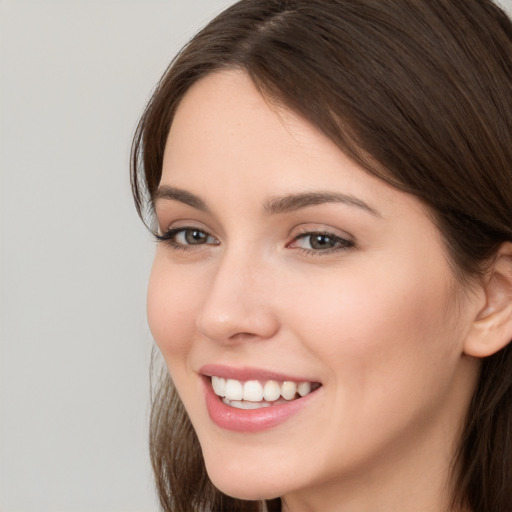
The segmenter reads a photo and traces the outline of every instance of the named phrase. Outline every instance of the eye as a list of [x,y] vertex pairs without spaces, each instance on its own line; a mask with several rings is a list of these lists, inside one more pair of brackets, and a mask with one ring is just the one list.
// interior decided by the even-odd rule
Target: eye
[[187,249],[190,246],[194,246],[207,244],[212,245],[218,245],[219,241],[207,232],[198,228],[190,227],[181,227],[179,228],[174,228],[169,230],[162,235],[156,235],[157,239],[160,241],[168,243],[175,248]]
[[210,236],[205,232],[197,229],[183,229],[175,234],[174,239],[176,242],[185,245],[195,245],[204,244],[209,242],[209,240],[211,244],[214,238]]
[[354,242],[351,241],[334,234],[325,232],[308,232],[297,235],[288,247],[301,249],[309,253],[314,252],[316,253],[321,252],[330,252],[347,249],[354,246]]

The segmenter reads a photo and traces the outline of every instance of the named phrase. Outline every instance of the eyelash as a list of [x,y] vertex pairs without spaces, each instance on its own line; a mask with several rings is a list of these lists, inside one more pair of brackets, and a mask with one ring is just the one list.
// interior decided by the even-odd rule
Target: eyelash
[[[204,234],[207,238],[215,238],[204,230],[193,227],[180,227],[178,228],[173,228],[167,231],[161,235],[155,234],[157,242],[162,242],[168,245],[173,249],[178,250],[182,250],[187,251],[194,250],[194,245],[205,245],[207,244],[184,244],[176,241],[177,235],[188,232],[192,231]],[[208,244],[211,245],[218,245],[218,243],[214,244]]]
[[[304,231],[293,238],[291,242],[287,244],[286,248],[294,248],[300,251],[302,254],[316,256],[331,254],[335,252],[348,250],[355,246],[354,242],[329,232],[323,231]],[[219,245],[219,243],[211,234],[204,230],[193,227],[180,227],[171,229],[160,235],[155,233],[156,242],[162,242],[168,245],[175,250],[190,251],[195,250],[194,246],[209,245]],[[325,249],[312,249],[297,247],[292,247],[295,242],[314,236],[328,238],[337,246]],[[188,244],[177,242],[176,237],[180,234],[184,234],[191,231],[197,232],[206,236],[207,240],[205,243],[195,244]],[[217,243],[208,243],[208,238],[214,239]]]

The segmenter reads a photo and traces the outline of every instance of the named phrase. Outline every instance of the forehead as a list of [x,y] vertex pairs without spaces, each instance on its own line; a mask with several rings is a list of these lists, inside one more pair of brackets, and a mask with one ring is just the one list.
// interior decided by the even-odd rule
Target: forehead
[[[284,149],[289,145],[296,151],[298,143],[305,147],[309,142],[310,150],[315,150],[320,133],[314,127],[289,109],[280,106],[263,96],[252,80],[242,71],[229,70],[216,72],[208,75],[197,82],[187,91],[178,107],[172,123],[166,147],[166,153],[179,143],[190,142],[185,138],[193,133],[196,138],[196,144],[204,147],[211,145],[212,152],[220,141],[225,142],[224,151],[228,148],[230,138],[239,145],[252,142],[269,150],[277,144]],[[324,143],[331,143],[327,138],[323,137]]]
[[258,198],[260,204],[275,196],[325,191],[352,195],[367,204],[373,203],[375,210],[386,211],[379,206],[412,201],[416,209],[420,204],[418,200],[395,189],[362,169],[317,128],[295,112],[268,102],[247,75],[238,71],[223,71],[208,75],[192,86],[178,107],[168,136],[164,157],[161,185],[185,189],[204,199],[233,204]]
[[[248,76],[240,71],[223,71],[208,75],[192,86],[178,106],[166,143],[163,166],[163,182],[167,179],[191,181],[195,179],[198,170],[213,177],[218,172],[233,179],[253,171],[261,177],[271,178],[276,182],[305,174],[320,186],[322,177],[331,174],[335,175],[340,159],[349,160],[335,144],[310,123],[294,112],[270,103],[262,95]],[[322,173],[317,172],[320,165],[324,168]],[[350,161],[350,166],[356,169],[356,165]]]

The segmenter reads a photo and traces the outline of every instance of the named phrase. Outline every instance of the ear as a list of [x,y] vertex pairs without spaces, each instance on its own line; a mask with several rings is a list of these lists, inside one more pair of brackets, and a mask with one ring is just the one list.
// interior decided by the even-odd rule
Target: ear
[[512,243],[506,242],[500,248],[488,274],[484,285],[484,290],[486,301],[484,306],[479,312],[464,343],[464,352],[468,355],[481,358],[489,356],[497,352],[508,344],[512,339]]

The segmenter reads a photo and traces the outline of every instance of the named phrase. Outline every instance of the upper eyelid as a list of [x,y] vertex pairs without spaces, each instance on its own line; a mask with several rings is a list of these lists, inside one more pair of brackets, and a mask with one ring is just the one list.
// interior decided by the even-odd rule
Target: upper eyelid
[[334,239],[338,239],[350,241],[351,237],[338,234],[334,233],[330,231],[322,230],[309,230],[307,231],[301,232],[297,234],[293,237],[294,240],[299,238],[303,238],[308,236],[317,235],[321,235],[333,238]]
[[174,220],[167,222],[161,221],[156,217],[158,231],[162,234],[164,234],[174,230],[178,230],[195,229],[209,234],[210,235],[215,237],[211,229],[205,226],[202,222],[189,219],[184,219]]
[[321,234],[330,236],[355,242],[355,237],[348,232],[341,229],[326,225],[319,224],[315,223],[311,223],[308,225],[301,225],[293,229],[290,235],[294,238],[299,237],[305,235],[317,234]]

